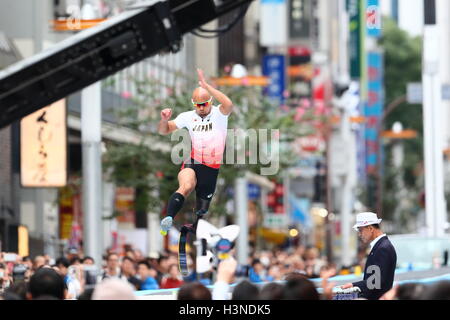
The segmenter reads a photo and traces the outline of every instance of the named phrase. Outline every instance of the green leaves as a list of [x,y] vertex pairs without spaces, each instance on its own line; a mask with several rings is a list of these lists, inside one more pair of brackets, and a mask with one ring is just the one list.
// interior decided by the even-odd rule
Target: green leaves
[[[408,82],[421,82],[422,64],[422,38],[413,38],[406,32],[400,29],[392,20],[385,18],[383,36],[381,43],[384,50],[385,60],[385,78],[386,106],[397,98],[406,94],[406,90]],[[417,211],[418,205],[418,194],[423,188],[423,171],[419,169],[423,159],[423,124],[422,105],[412,105],[404,103],[390,113],[385,120],[385,127],[388,131],[396,121],[400,121],[405,129],[412,129],[418,131],[418,137],[410,140],[403,140],[404,148],[404,160],[401,171],[407,194],[410,201],[409,213]],[[394,212],[398,211],[399,202],[398,195],[398,188],[395,178],[399,174],[392,164],[392,145],[385,144],[384,168],[383,211],[387,218],[392,218]]]

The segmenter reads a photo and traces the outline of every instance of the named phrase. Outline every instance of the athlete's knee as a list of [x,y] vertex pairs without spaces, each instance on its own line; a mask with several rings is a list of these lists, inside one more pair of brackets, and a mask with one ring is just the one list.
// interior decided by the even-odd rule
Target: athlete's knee
[[186,196],[190,194],[195,188],[195,182],[185,182],[181,184],[178,192],[179,192],[185,195]]

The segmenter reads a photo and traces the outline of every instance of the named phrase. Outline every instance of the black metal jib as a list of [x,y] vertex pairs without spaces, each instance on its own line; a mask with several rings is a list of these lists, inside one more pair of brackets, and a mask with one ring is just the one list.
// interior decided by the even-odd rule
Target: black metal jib
[[170,0],[127,11],[92,28],[83,31],[57,44],[50,49],[19,62],[0,73],[0,128],[55,102],[148,57],[162,53],[179,51],[181,47],[182,35],[232,10],[250,3],[253,0],[194,0],[188,1]]

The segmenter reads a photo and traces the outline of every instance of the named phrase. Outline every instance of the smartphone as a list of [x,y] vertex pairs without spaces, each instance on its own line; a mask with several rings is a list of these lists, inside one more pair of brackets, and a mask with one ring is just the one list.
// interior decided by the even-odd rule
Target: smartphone
[[14,266],[12,274],[13,276],[14,283],[25,281],[26,277],[26,274],[28,269],[26,265],[20,264],[18,264]]
[[89,266],[91,265],[87,265],[83,266],[85,282],[85,287],[91,288],[95,287],[96,283],[97,283],[97,279],[100,273],[96,266],[95,265]]
[[69,266],[68,270],[68,274],[73,277],[75,278],[77,275],[77,271],[75,267],[73,266]]

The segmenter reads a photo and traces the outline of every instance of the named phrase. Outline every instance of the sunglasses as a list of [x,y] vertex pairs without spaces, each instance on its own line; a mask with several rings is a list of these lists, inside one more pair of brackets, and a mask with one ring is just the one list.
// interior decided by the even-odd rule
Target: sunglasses
[[358,233],[361,233],[363,230],[368,228],[370,226],[366,226],[362,227],[358,227],[357,229]]
[[193,101],[195,100],[191,99],[193,105],[198,108],[201,107],[207,107],[211,102],[212,100],[212,96],[210,99],[204,102],[195,102]]

